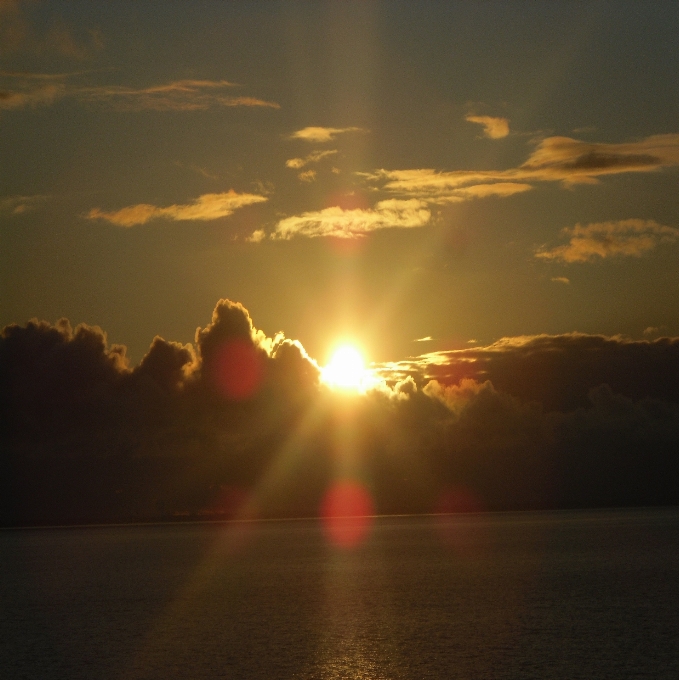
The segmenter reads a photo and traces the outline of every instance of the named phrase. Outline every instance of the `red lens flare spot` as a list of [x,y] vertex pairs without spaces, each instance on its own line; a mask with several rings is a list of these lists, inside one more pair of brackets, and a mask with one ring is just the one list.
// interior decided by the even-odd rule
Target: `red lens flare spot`
[[374,509],[372,498],[364,486],[357,482],[349,480],[333,483],[324,496],[320,509],[326,535],[330,542],[340,548],[349,549],[358,546],[365,540],[372,524]]
[[237,401],[252,398],[260,387],[263,377],[263,366],[261,357],[253,345],[242,339],[232,339],[223,344],[218,351],[214,364],[214,381],[219,392],[226,398]]

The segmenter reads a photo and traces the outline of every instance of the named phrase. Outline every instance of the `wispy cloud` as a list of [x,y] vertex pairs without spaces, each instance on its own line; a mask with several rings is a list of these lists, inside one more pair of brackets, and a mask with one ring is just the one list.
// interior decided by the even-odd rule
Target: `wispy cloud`
[[286,161],[285,166],[292,169],[300,169],[311,163],[317,163],[327,157],[337,154],[338,150],[324,150],[322,151],[315,151],[303,158],[293,158]]
[[20,195],[0,198],[0,214],[20,215],[31,211],[37,208],[50,198],[46,195]]
[[565,187],[583,183],[596,184],[601,176],[633,172],[651,172],[666,167],[679,165],[679,134],[654,135],[641,141],[619,144],[589,143],[565,137],[552,137],[542,140],[524,163],[517,167],[504,170],[475,170],[437,171],[433,169],[377,170],[371,173],[358,173],[367,180],[394,194],[418,198],[433,203],[453,202],[488,196],[508,196],[530,190],[536,182],[561,182]]
[[268,102],[250,97],[226,97],[221,94],[223,90],[238,86],[226,80],[213,81],[207,80],[189,80],[185,79],[146,88],[132,88],[118,85],[75,89],[74,95],[84,100],[108,103],[116,108],[124,110],[153,110],[162,111],[173,110],[180,111],[205,110],[215,105],[231,107],[240,106],[281,108],[274,102]]
[[345,210],[339,207],[332,207],[319,211],[305,213],[280,220],[270,238],[287,240],[297,236],[316,237],[359,238],[376,230],[390,228],[415,228],[424,226],[430,221],[431,213],[424,203],[416,199],[404,200],[391,199],[378,202],[374,209],[353,209]]
[[620,144],[590,143],[566,137],[552,137],[544,139],[517,172],[522,173],[525,178],[533,177],[538,180],[562,181],[566,183],[595,183],[599,176],[631,172],[647,172],[679,164],[679,134],[653,135],[641,141]]
[[239,85],[225,80],[207,80],[185,79],[143,88],[135,88],[119,85],[91,86],[80,86],[67,81],[72,77],[82,73],[60,74],[18,73],[0,72],[0,77],[12,85],[0,90],[0,108],[15,109],[31,106],[52,104],[57,98],[70,97],[85,102],[101,103],[123,111],[153,110],[158,111],[183,111],[206,110],[215,106],[231,107],[280,108],[278,103],[247,96],[225,96],[224,91]]
[[315,181],[316,177],[316,171],[312,169],[305,171],[298,174],[299,179],[304,182],[311,182]]
[[208,179],[215,180],[215,181],[220,180],[219,176],[195,164],[190,164],[186,165],[178,161],[174,161],[174,165],[180,168],[189,170],[198,174]]
[[236,107],[240,106],[251,107],[258,107],[280,109],[280,105],[276,102],[263,100],[252,97],[236,97],[226,98],[220,97],[216,99],[221,105],[229,107]]
[[566,277],[552,277],[551,280],[552,282],[556,282],[564,284],[570,284],[570,280]]
[[627,219],[627,220],[592,223],[585,226],[577,224],[572,228],[565,228],[562,232],[568,239],[568,243],[549,249],[544,246],[536,251],[535,256],[542,259],[562,261],[568,263],[592,261],[597,258],[603,259],[614,256],[640,256],[644,253],[651,250],[661,243],[671,243],[679,239],[679,229],[659,224],[653,220]]
[[509,176],[506,172],[464,171],[438,172],[433,169],[413,169],[411,170],[379,170],[373,173],[364,173],[363,176],[370,182],[381,183],[383,189],[393,193],[414,197],[433,203],[450,203],[491,196],[505,197],[533,189],[532,185],[524,182],[501,181]]
[[500,117],[483,116],[467,115],[465,118],[466,121],[477,124],[482,125],[484,129],[484,136],[491,139],[499,139],[508,136],[509,132],[509,123],[508,119]]
[[433,340],[434,339],[430,336],[426,336],[424,337],[415,339],[415,342],[428,342]]
[[366,132],[364,129],[357,127],[335,128],[329,127],[307,127],[290,134],[290,139],[300,139],[308,142],[319,143],[328,142],[333,140],[338,135],[350,132]]
[[177,221],[207,221],[229,216],[236,210],[244,206],[267,201],[266,197],[254,194],[239,194],[231,190],[228,192],[220,193],[204,194],[188,204],[177,204],[165,207],[161,207],[149,204],[139,204],[126,207],[116,211],[107,212],[95,207],[85,216],[90,219],[102,219],[117,226],[128,227],[145,224],[151,220],[160,218]]
[[18,109],[52,104],[55,100],[66,95],[67,91],[65,80],[70,76],[79,74],[64,73],[54,74],[5,71],[0,71],[0,110]]
[[47,105],[51,104],[57,99],[65,95],[66,89],[63,84],[44,84],[36,87],[17,89],[6,89],[0,90],[0,109],[8,110]]

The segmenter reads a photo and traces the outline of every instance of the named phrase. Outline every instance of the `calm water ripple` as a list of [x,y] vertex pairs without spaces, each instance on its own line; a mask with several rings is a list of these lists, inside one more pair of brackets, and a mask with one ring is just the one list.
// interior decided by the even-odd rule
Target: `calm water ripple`
[[679,509],[663,509],[376,519],[365,543],[351,550],[334,549],[316,521],[267,522],[236,525],[202,524],[0,531],[1,596],[0,611],[0,664],[2,678],[202,679],[225,678],[505,679],[678,678],[679,669]]

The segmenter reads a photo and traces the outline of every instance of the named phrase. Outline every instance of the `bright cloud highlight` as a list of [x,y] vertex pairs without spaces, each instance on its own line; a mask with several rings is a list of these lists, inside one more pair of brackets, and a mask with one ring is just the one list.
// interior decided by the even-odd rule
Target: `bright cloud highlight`
[[248,205],[268,201],[266,197],[254,194],[239,194],[232,190],[228,192],[207,194],[196,198],[192,203],[160,207],[149,204],[139,204],[126,207],[116,211],[107,212],[95,207],[86,215],[90,219],[103,219],[117,226],[128,227],[144,224],[151,220],[160,218],[178,221],[188,221],[193,220],[208,221],[231,215],[237,209]]
[[431,214],[425,203],[416,199],[405,200],[389,199],[377,203],[374,209],[351,209],[345,210],[336,206],[283,219],[279,221],[271,238],[287,240],[296,236],[317,237],[358,238],[378,229],[393,228],[412,228],[423,227],[429,222]]
[[517,167],[504,170],[473,170],[437,171],[433,169],[377,170],[371,173],[358,173],[369,182],[381,185],[381,189],[403,196],[415,197],[433,203],[448,203],[489,196],[508,196],[530,190],[535,182],[560,182],[567,187],[576,184],[596,184],[600,176],[634,172],[648,172],[679,165],[679,134],[654,135],[641,141],[618,144],[588,143],[565,137],[550,137],[542,140],[524,163]]
[[293,158],[286,161],[285,166],[291,169],[300,169],[311,163],[316,163],[329,156],[337,154],[338,150],[325,150],[323,151],[315,151],[303,158]]
[[509,122],[506,118],[498,117],[469,115],[465,117],[466,121],[482,125],[484,129],[484,136],[491,139],[499,139],[508,136],[509,132]]
[[332,141],[337,135],[349,132],[360,132],[365,130],[358,127],[337,128],[327,127],[306,127],[289,135],[291,139],[300,139],[308,142],[319,143]]

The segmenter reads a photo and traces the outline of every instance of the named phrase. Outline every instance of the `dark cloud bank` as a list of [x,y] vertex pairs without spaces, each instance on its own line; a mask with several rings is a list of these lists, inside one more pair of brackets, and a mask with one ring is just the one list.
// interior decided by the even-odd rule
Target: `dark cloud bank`
[[122,346],[108,346],[102,330],[82,325],[73,330],[66,320],[7,326],[0,337],[1,410],[0,519],[3,525],[253,517],[316,516],[329,483],[341,477],[357,480],[369,490],[377,513],[677,504],[679,498],[679,338],[642,342],[582,335],[545,336],[437,356],[437,364],[423,360],[401,366],[408,376],[394,372],[388,386],[351,398],[333,393],[319,383],[319,370],[299,344],[279,336],[271,340],[255,329],[245,308],[223,299],[215,308],[210,325],[196,332],[195,349],[156,337],[142,362],[130,369]]

